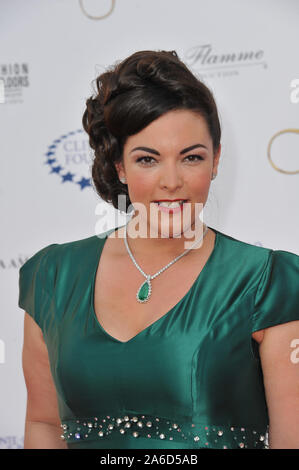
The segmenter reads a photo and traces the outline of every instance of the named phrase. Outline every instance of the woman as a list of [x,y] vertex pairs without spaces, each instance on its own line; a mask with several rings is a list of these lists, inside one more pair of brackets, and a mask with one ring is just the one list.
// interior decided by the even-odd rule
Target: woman
[[95,188],[101,198],[120,209],[120,194],[125,198],[125,208],[134,207],[133,218],[124,226],[78,241],[46,246],[30,258],[20,269],[20,293],[19,306],[25,310],[23,366],[28,393],[25,439],[25,448],[268,448],[267,436],[270,448],[299,448],[298,406],[299,366],[296,361],[294,339],[299,338],[299,318],[298,299],[299,257],[293,253],[250,245],[205,225],[198,217],[207,200],[211,182],[217,174],[221,145],[221,134],[216,105],[210,90],[191,73],[174,52],[139,51],[97,77],[97,94],[87,100],[83,124],[95,153],[92,175]]

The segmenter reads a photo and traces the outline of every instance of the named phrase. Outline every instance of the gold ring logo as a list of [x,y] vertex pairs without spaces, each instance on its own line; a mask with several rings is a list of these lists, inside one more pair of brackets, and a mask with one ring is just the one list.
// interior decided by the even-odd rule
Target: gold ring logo
[[83,4],[83,0],[79,0],[79,4],[82,11],[84,15],[91,19],[96,20],[104,19],[105,18],[109,16],[112,12],[114,8],[115,4],[115,0],[111,0],[111,5],[109,10],[106,14],[99,16],[93,16],[87,13],[86,9],[85,9]]
[[292,133],[299,134],[299,129],[295,129],[289,128],[290,129],[285,129],[278,132],[274,134],[272,138],[270,139],[267,150],[268,159],[273,168],[278,171],[285,174],[295,174],[299,173],[299,170],[289,171],[283,169],[278,167],[273,161],[271,155],[271,147],[274,140],[276,138],[282,134],[288,133]]

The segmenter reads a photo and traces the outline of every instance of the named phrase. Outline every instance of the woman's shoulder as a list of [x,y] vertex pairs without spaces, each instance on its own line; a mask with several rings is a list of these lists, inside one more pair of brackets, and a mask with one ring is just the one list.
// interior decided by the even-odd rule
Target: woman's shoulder
[[222,245],[240,254],[244,253],[244,256],[253,255],[261,259],[267,259],[272,256],[279,257],[293,257],[294,260],[299,260],[299,256],[291,251],[279,249],[274,249],[270,247],[266,247],[259,244],[255,244],[245,241],[223,232],[217,230],[213,228],[218,236],[221,240]]
[[259,276],[266,273],[271,274],[274,269],[276,274],[280,277],[284,271],[289,273],[295,270],[298,274],[299,264],[299,256],[296,254],[286,250],[280,250],[253,244],[239,239],[228,234],[215,229],[217,236],[219,245],[221,245],[221,257],[224,263],[232,269],[234,269],[238,272],[244,272],[244,270],[253,275]]
[[73,254],[77,252],[82,253],[88,256],[89,252],[91,254],[90,250],[97,247],[104,242],[106,236],[103,236],[103,233],[98,235],[94,235],[79,239],[76,239],[72,241],[60,242],[54,245],[57,249],[53,250],[53,254],[60,256],[64,254]]
[[214,228],[212,228],[216,233],[222,240],[223,242],[232,248],[237,250],[254,251],[258,253],[267,253],[271,248],[260,246],[262,245],[256,244],[255,244],[242,240],[222,231],[220,231]]
[[97,253],[101,248],[106,238],[106,236],[109,231],[107,231],[100,234],[65,242],[57,242],[46,245],[34,252],[23,264],[20,269],[21,272],[31,271],[32,269],[47,270],[55,267],[64,266],[68,264],[74,264],[78,266],[77,264],[94,260]]
[[72,256],[81,255],[86,257],[93,256],[95,251],[103,245],[107,236],[110,232],[110,230],[98,234],[70,241],[61,242],[50,245],[52,248],[50,255],[52,259],[56,257],[60,259],[62,255],[65,257]]
[[246,266],[253,265],[258,265],[266,263],[268,259],[273,251],[273,249],[271,248],[253,244],[249,242],[245,241],[221,231],[214,229],[216,233],[216,238],[217,244],[221,245],[223,259],[226,258],[226,261],[237,262],[237,265],[242,265]]

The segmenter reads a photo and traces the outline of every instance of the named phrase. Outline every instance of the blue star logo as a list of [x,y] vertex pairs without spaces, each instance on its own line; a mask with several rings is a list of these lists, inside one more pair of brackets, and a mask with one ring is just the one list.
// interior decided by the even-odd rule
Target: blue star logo
[[[60,176],[62,185],[66,182],[72,182],[80,186],[81,191],[88,187],[92,187],[91,182],[91,178],[87,178],[82,176],[77,175],[73,172],[69,171],[60,164],[56,157],[55,157],[60,145],[62,145],[68,137],[78,135],[78,133],[82,133],[84,131],[81,129],[77,129],[79,130],[69,132],[69,133],[61,135],[60,137],[55,139],[49,146],[45,154],[46,158],[44,164],[49,165],[50,169],[49,174],[56,174]],[[82,148],[77,152],[82,154]],[[74,145],[78,145],[77,144],[76,140]],[[80,145],[79,141],[78,148]],[[72,144],[70,141],[70,145]]]
[[74,178],[75,174],[73,174],[69,172],[64,175],[60,175],[62,176],[62,183],[66,182],[67,181],[73,181],[73,176]]
[[76,184],[79,184],[81,188],[81,190],[88,186],[91,186],[90,178],[88,179],[87,179],[83,177],[82,177],[80,181]]

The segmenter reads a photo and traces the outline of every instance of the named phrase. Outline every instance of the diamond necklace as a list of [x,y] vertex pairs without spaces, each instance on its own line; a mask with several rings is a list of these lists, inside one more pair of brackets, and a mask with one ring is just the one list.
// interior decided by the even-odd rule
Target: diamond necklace
[[208,228],[206,225],[201,238],[195,241],[188,249],[173,260],[153,275],[145,274],[136,261],[132,254],[127,242],[127,223],[125,226],[125,235],[124,240],[126,248],[129,254],[131,259],[136,267],[146,279],[142,284],[138,290],[136,296],[138,302],[143,303],[149,300],[152,291],[151,280],[155,278],[173,264],[177,261],[183,256],[190,252],[191,249],[203,239],[207,232]]

